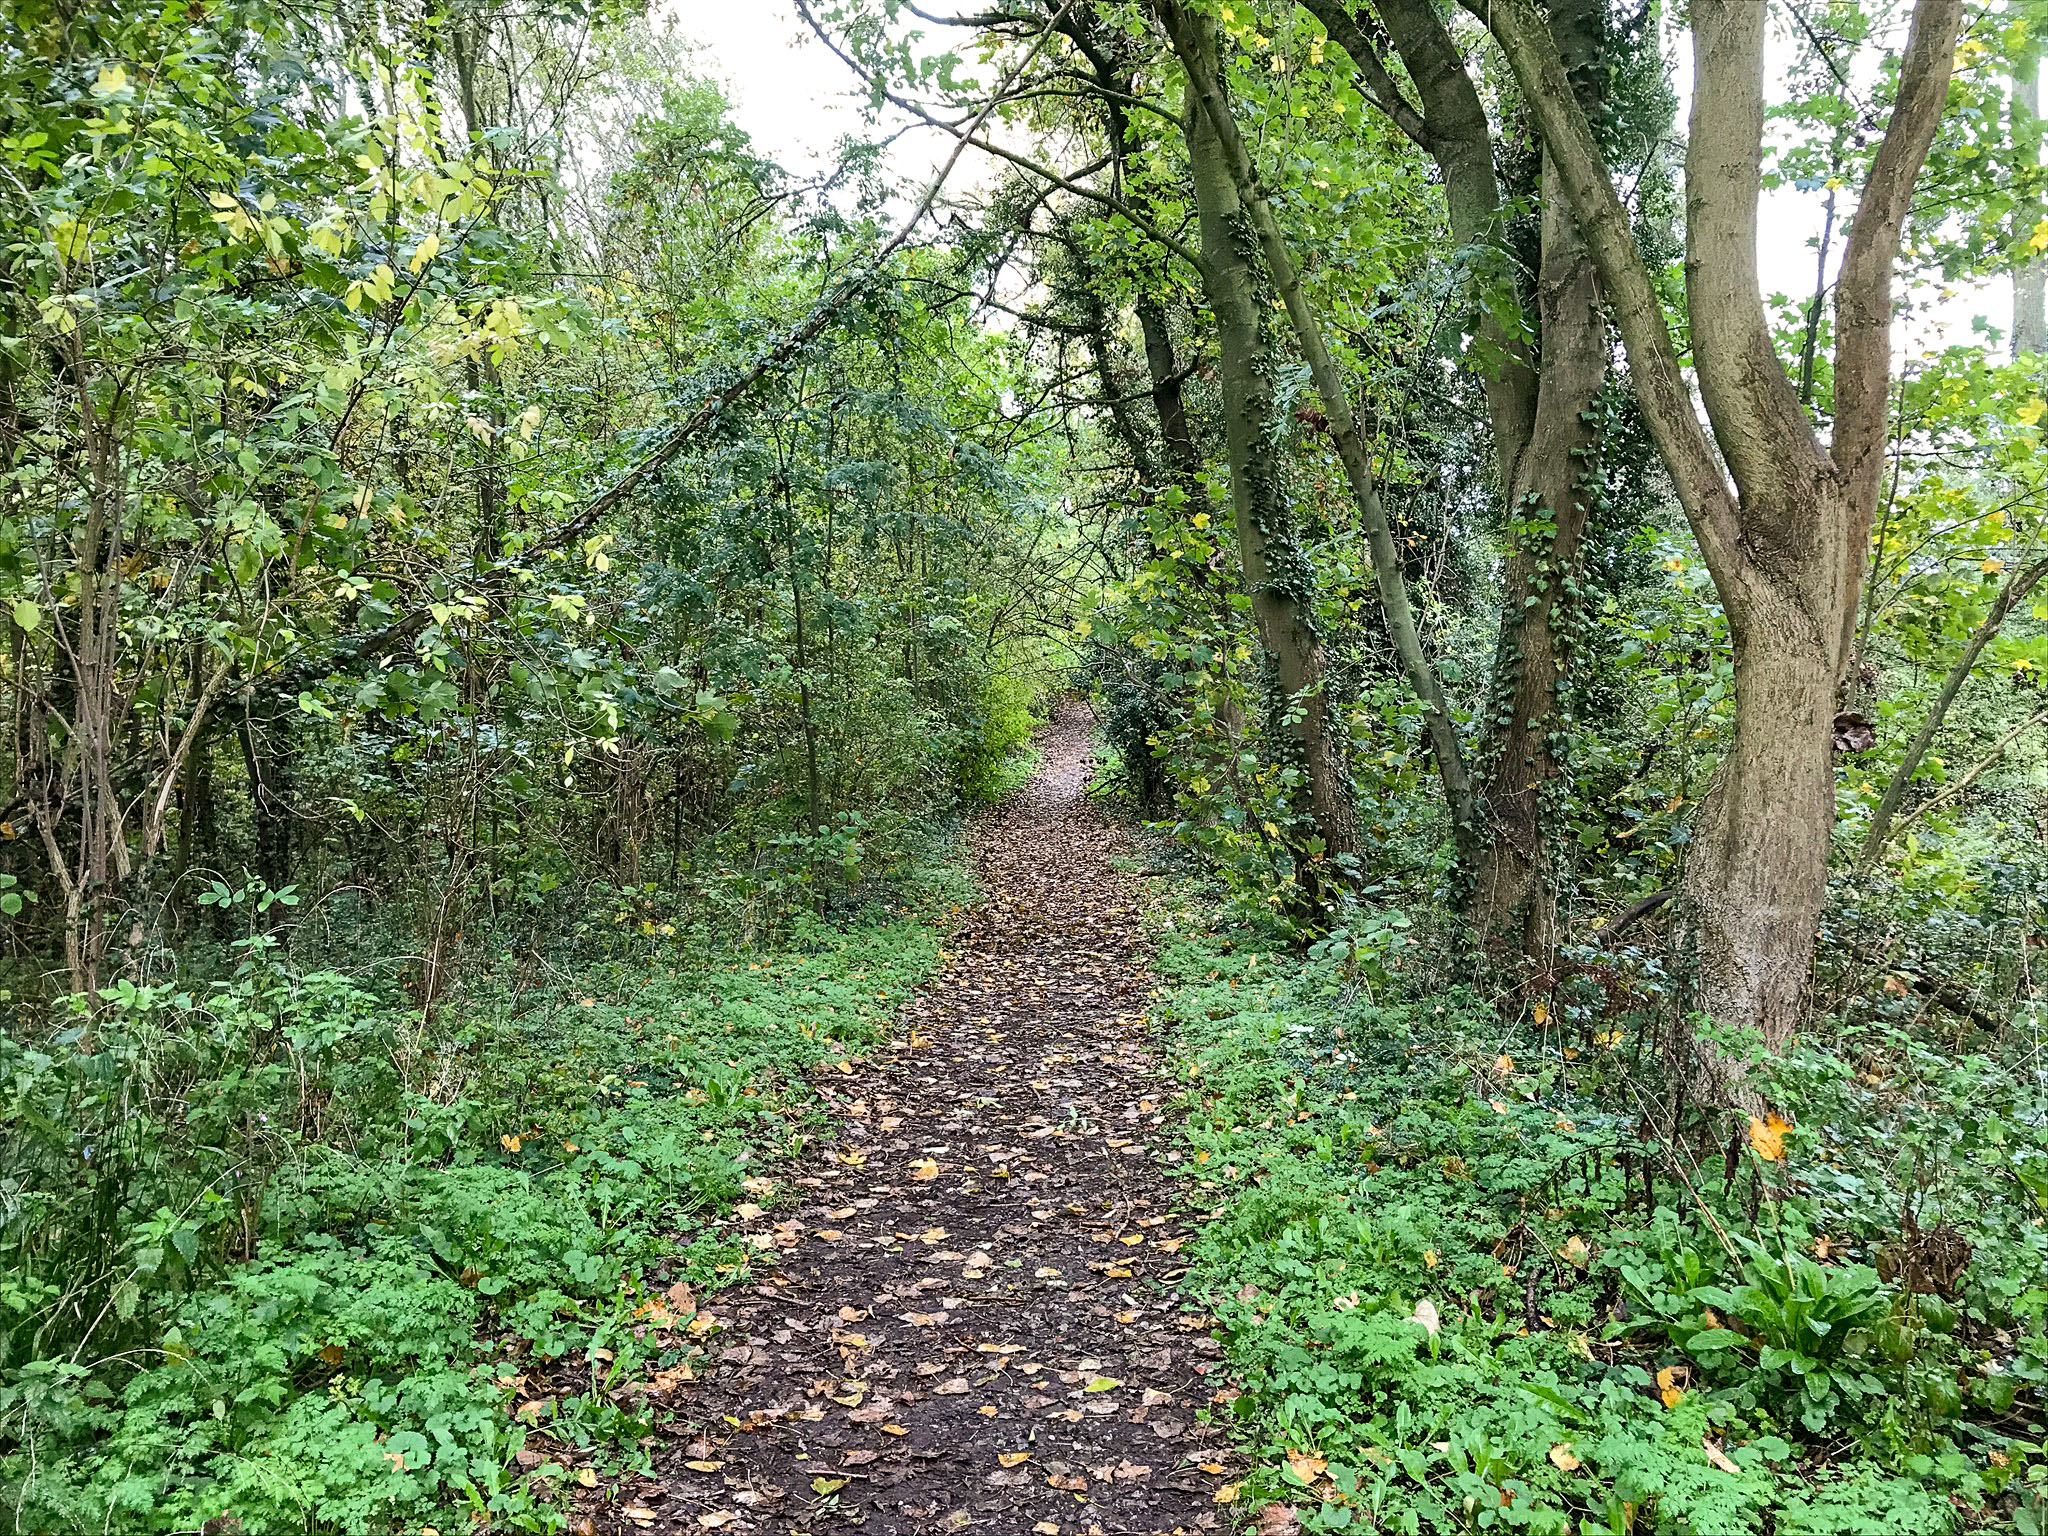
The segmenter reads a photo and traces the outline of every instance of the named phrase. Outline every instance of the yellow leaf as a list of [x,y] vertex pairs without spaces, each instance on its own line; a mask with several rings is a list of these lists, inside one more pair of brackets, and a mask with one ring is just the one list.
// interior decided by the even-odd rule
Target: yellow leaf
[[1502,1054],[1495,1059],[1494,1068],[1497,1073],[1504,1076],[1512,1074],[1515,1069],[1515,1064],[1513,1059],[1510,1055]]
[[2027,242],[2030,250],[2036,254],[2048,253],[2048,220],[2044,220],[2036,225]]
[[1582,1464],[1568,1443],[1560,1443],[1552,1447],[1548,1453],[1548,1459],[1561,1471],[1570,1472],[1578,1469]]
[[821,1497],[833,1493],[846,1486],[847,1479],[818,1476],[811,1481],[811,1490]]
[[1983,559],[1980,569],[1984,574],[1993,575],[2001,573],[2004,568],[2004,562],[1996,557]]
[[1546,1023],[1548,1016],[1547,1004],[1539,1000],[1532,1006],[1532,1021],[1539,1027]]
[[1656,1379],[1661,1401],[1668,1408],[1674,1408],[1683,1400],[1685,1393],[1680,1384],[1690,1374],[1686,1367],[1665,1367],[1658,1371]]
[[722,1467],[722,1462],[710,1460],[692,1460],[684,1462],[687,1469],[706,1474],[718,1472]]
[[2048,411],[2048,402],[2037,396],[2025,403],[2017,413],[2017,419],[2024,425],[2033,425],[2039,422]]
[[1011,1452],[1009,1453],[1000,1453],[997,1458],[1000,1466],[1006,1469],[1015,1467],[1031,1459],[1032,1452]]
[[935,1179],[941,1170],[935,1160],[927,1158],[915,1161],[911,1164],[912,1176],[915,1180],[924,1181]]
[[598,1481],[598,1477],[594,1469],[586,1466],[578,1470],[576,1480],[579,1485],[585,1488],[596,1488]]
[[1091,1394],[1106,1392],[1117,1389],[1122,1383],[1118,1380],[1102,1376],[1098,1376],[1091,1380],[1083,1390]]
[[127,85],[127,78],[124,67],[115,63],[100,70],[92,88],[93,94],[101,96],[109,96],[119,93]]
[[1751,1146],[1761,1160],[1768,1162],[1783,1162],[1786,1156],[1785,1136],[1790,1127],[1775,1111],[1770,1111],[1765,1119],[1750,1118],[1748,1135]]
[[1327,1460],[1309,1453],[1290,1449],[1287,1453],[1288,1470],[1304,1485],[1311,1485],[1327,1468]]
[[894,1436],[906,1436],[909,1432],[906,1428],[898,1424],[886,1424],[881,1427],[883,1433]]
[[1239,1495],[1239,1484],[1229,1484],[1218,1488],[1213,1496],[1213,1502],[1220,1504],[1234,1503]]

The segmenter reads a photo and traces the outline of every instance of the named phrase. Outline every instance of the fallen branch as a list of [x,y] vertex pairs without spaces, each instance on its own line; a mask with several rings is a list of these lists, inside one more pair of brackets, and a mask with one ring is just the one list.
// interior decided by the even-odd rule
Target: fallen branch
[[1610,925],[1598,931],[1597,936],[1602,942],[1611,941],[1659,906],[1672,899],[1676,894],[1675,889],[1664,889],[1643,897],[1629,907]]
[[1950,982],[1927,974],[1915,967],[1891,959],[1865,946],[1851,946],[1851,952],[1859,959],[1948,1011],[1971,1020],[1988,1030],[2001,1030],[2010,1022],[1993,1014],[1976,1002],[1974,998]]

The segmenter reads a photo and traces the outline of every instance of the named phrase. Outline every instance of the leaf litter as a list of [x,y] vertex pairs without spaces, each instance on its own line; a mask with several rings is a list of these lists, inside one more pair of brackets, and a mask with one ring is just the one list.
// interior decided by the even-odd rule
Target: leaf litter
[[1023,792],[979,821],[971,840],[984,897],[954,939],[944,971],[911,1002],[873,1061],[819,1076],[815,1093],[832,1126],[796,1163],[747,1185],[755,1200],[733,1212],[732,1233],[755,1254],[750,1283],[719,1298],[715,1369],[676,1389],[652,1474],[607,1525],[626,1530],[917,1535],[978,1529],[1043,1536],[1227,1530],[1234,1458],[1221,1431],[1196,1415],[1230,1396],[1212,1319],[1188,1310],[1173,1289],[1186,1236],[1158,1157],[1173,1091],[1146,1032],[1147,977],[1136,899],[1112,862],[1126,840],[1088,800],[1091,717],[1069,705],[1040,738],[1041,766]]

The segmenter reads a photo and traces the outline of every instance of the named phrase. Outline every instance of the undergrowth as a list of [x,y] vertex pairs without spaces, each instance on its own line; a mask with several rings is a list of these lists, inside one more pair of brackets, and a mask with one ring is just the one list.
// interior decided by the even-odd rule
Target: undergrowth
[[1239,1511],[1287,1505],[1310,1530],[1752,1533],[1943,1532],[1988,1523],[2029,1534],[2044,1530],[2043,1386],[2048,1384],[2048,1236],[2042,1222],[2048,1139],[2042,1104],[2008,1063],[1943,1053],[1875,1025],[1794,1051],[1769,1087],[1791,1124],[1767,1122],[1702,1159],[1697,1141],[1661,1137],[1644,1042],[1629,1023],[1561,1003],[1506,1024],[1470,989],[1429,990],[1398,963],[1399,925],[1384,924],[1375,955],[1339,943],[1301,959],[1241,928],[1208,928],[1181,911],[1160,957],[1162,1014],[1187,1091],[1183,1175],[1210,1214],[1187,1283],[1221,1322],[1242,1390],[1218,1405],[1253,1451],[1254,1469],[1233,1492]]
[[431,1018],[335,973],[296,974],[264,935],[249,939],[232,978],[197,988],[125,989],[102,1013],[0,1040],[4,1276],[0,1288],[0,1481],[16,1530],[394,1532],[432,1526],[561,1530],[563,1488],[639,1466],[663,1390],[692,1374],[698,1297],[743,1273],[744,1257],[710,1230],[758,1169],[802,1145],[806,1074],[871,1042],[939,955],[933,916],[965,897],[964,874],[930,869],[896,907],[861,912],[838,926],[802,919],[772,947],[742,952],[654,935],[613,945],[609,958],[548,980],[511,958],[441,1002]]

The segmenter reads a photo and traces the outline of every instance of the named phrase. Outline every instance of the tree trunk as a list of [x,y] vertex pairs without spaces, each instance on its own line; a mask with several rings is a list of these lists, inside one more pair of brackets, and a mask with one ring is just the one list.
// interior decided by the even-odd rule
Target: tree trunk
[[1356,828],[1347,779],[1330,717],[1325,659],[1312,614],[1313,575],[1300,550],[1286,493],[1274,429],[1273,361],[1263,333],[1255,269],[1240,237],[1245,214],[1214,127],[1191,92],[1185,122],[1200,224],[1203,282],[1218,329],[1226,445],[1231,469],[1231,498],[1243,575],[1262,642],[1272,656],[1304,772],[1308,814],[1328,856],[1356,850]]
[[1538,966],[1548,965],[1556,944],[1556,899],[1546,850],[1550,787],[1559,774],[1559,691],[1569,663],[1573,576],[1579,568],[1581,543],[1593,502],[1592,475],[1601,431],[1592,416],[1605,383],[1608,349],[1600,289],[1591,259],[1547,155],[1543,178],[1542,254],[1539,281],[1540,369],[1535,421],[1508,488],[1509,553],[1481,796],[1486,839],[1475,873],[1472,914],[1489,945],[1515,945]]
[[[1789,595],[1756,604],[1739,620],[1729,616],[1734,637],[1736,716],[1734,738],[1701,805],[1682,881],[1681,918],[1697,951],[1699,1006],[1719,1022],[1757,1029],[1769,1050],[1782,1050],[1801,1025],[1827,881],[1827,865],[1834,817],[1833,702],[1840,671],[1834,649]],[[1729,1080],[1740,1072],[1722,1062],[1715,1074]]]
[[[1460,862],[1468,868],[1476,861],[1477,839],[1471,781],[1459,733],[1433,662],[1422,644],[1394,536],[1350,402],[1348,384],[1330,352],[1279,224],[1258,184],[1257,169],[1231,115],[1213,33],[1177,0],[1152,0],[1187,76],[1186,116],[1192,164],[1200,130],[1210,197],[1231,216],[1225,231],[1242,263],[1248,255],[1235,244],[1238,228],[1250,225],[1319,395],[1367,540],[1382,615],[1405,677],[1422,708],[1423,724],[1443,787]],[[1210,219],[1204,217],[1205,265]],[[1196,170],[1198,187],[1206,172]]]
[[1165,310],[1155,297],[1141,293],[1134,302],[1134,310],[1140,324],[1148,370],[1151,397],[1155,408],[1169,473],[1193,503],[1199,498],[1200,455],[1191,428]]
[[[267,751],[269,729],[287,730],[281,710],[273,709],[259,719],[246,703],[237,727],[248,780],[256,872],[269,891],[280,891],[292,883],[292,813],[289,751]],[[286,909],[277,906],[273,922],[281,922]]]
[[[2014,312],[2011,341],[2014,356],[2048,353],[2048,258],[2037,256],[2020,262],[2014,273]],[[2016,62],[2013,86],[2013,141],[2033,163],[2039,163],[2042,143],[2040,116],[2040,79],[2042,48],[2038,36],[2029,35]],[[2024,203],[2015,219],[2014,239],[2025,243],[2048,213],[2048,208],[2038,201]]]
[[[1783,1046],[1798,1028],[1825,892],[1833,816],[1832,726],[1888,444],[1894,271],[1903,222],[1946,102],[1962,20],[1962,0],[1914,0],[1895,102],[1852,218],[1837,288],[1833,431],[1823,447],[1777,357],[1757,268],[1767,9],[1741,0],[1708,0],[1690,8],[1695,73],[1686,165],[1686,297],[1694,380],[1686,380],[1661,299],[1635,245],[1631,221],[1535,0],[1464,0],[1499,40],[1567,190],[1623,335],[1634,389],[1722,600],[1734,645],[1736,737],[1702,806],[1684,878],[1684,911],[1698,945],[1699,1003],[1723,1025],[1755,1030],[1769,1047]],[[1692,399],[1694,382],[1708,419],[1703,426]]]

